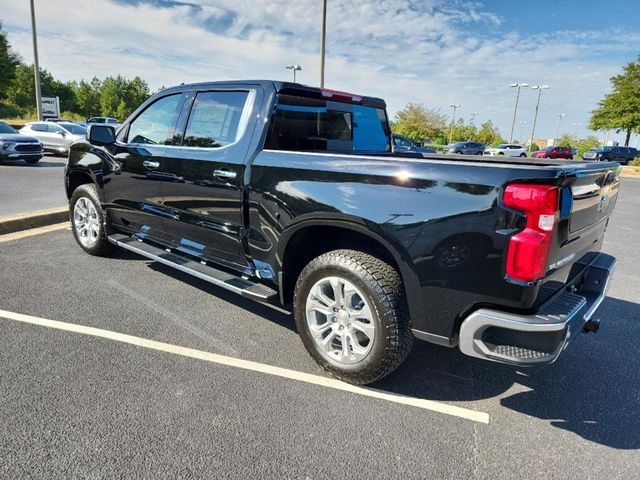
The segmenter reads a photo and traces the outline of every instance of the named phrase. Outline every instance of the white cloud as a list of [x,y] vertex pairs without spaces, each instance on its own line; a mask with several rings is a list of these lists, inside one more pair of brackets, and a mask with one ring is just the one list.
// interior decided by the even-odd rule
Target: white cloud
[[[509,31],[503,20],[477,2],[460,0],[379,0],[356,3],[350,0],[329,0],[326,82],[329,87],[384,97],[392,114],[410,100],[447,111],[449,103],[462,103],[461,115],[479,111],[477,122],[491,117],[505,136],[509,133],[515,92],[507,86],[515,81],[552,84],[552,90],[544,92],[538,131],[541,136],[553,136],[557,127],[555,113],[566,113],[566,131],[573,131],[573,123],[587,124],[589,112],[609,87],[608,78],[620,68],[620,61],[609,60],[608,55],[632,59],[640,38],[639,32],[587,33],[571,31],[527,35]],[[262,3],[255,0],[191,0],[198,8],[177,2],[169,9],[142,1],[66,0],[62,9],[58,0],[36,0],[41,65],[64,80],[119,74],[127,76],[141,75],[154,88],[185,82],[239,78],[290,79],[290,74],[283,65],[297,63],[304,67],[299,78],[303,83],[317,84],[320,2],[313,0],[276,0]],[[12,0],[0,0],[0,13],[13,45],[28,62],[31,58],[29,3]],[[523,92],[519,117],[531,125],[535,98],[534,91]]]

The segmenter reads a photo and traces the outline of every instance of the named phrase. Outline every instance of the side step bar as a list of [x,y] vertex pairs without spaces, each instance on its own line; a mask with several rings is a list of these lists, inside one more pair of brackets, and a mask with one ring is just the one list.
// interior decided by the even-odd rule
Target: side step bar
[[114,234],[107,237],[110,242],[118,246],[155,261],[174,268],[225,289],[249,298],[263,302],[272,302],[278,298],[278,292],[266,286],[199,262],[187,257],[164,249],[142,241],[142,239],[121,234]]

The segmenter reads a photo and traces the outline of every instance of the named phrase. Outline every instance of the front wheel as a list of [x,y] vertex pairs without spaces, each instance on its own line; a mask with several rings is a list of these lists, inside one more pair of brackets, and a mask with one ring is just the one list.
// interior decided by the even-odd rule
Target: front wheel
[[401,278],[395,268],[380,259],[364,253],[351,250],[335,250],[316,257],[304,268],[297,281],[294,292],[293,307],[297,329],[307,350],[318,364],[336,378],[354,384],[369,384],[381,379],[396,369],[406,358],[412,346],[413,338],[410,330],[407,305]]
[[74,237],[81,248],[86,252],[92,255],[101,256],[109,255],[117,248],[107,240],[104,227],[104,216],[100,204],[97,187],[93,184],[82,184],[73,193],[70,200],[70,218]]

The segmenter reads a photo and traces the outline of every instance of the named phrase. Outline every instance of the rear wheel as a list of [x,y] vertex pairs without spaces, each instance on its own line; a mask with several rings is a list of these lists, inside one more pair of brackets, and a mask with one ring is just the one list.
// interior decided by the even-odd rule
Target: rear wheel
[[109,255],[117,248],[107,240],[104,228],[104,216],[100,204],[97,188],[94,184],[82,184],[73,193],[70,200],[70,218],[74,237],[81,248],[86,252],[92,255],[101,256]]
[[520,154],[520,157],[526,157],[527,156],[526,153],[524,153],[524,152]]
[[318,256],[306,266],[300,275],[295,287],[293,303],[295,319],[298,331],[307,350],[318,364],[336,378],[354,384],[367,384],[377,381],[395,370],[405,359],[411,348],[413,339],[409,326],[407,305],[400,275],[391,265],[371,255],[351,250],[337,250]]

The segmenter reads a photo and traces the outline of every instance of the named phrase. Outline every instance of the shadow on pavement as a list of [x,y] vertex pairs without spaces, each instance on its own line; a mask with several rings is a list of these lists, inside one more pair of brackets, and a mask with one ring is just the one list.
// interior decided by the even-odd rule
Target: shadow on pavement
[[[640,304],[612,298],[607,298],[598,312],[603,321],[599,334],[575,333],[567,349],[555,364],[541,367],[523,368],[489,362],[465,356],[456,348],[450,349],[417,341],[407,361],[393,374],[372,386],[377,389],[424,399],[454,402],[476,401],[499,397],[501,406],[529,416],[549,421],[551,425],[574,433],[587,440],[618,449],[640,449],[640,321]],[[295,332],[293,316],[280,309],[249,300],[174,269],[151,261],[148,267],[173,277]],[[506,396],[502,396],[515,384],[531,389]],[[122,251],[118,257],[143,259],[139,256]]]
[[44,159],[35,164],[29,164],[22,160],[5,160],[0,163],[0,166],[4,165],[9,166],[29,168],[65,167],[66,163],[66,160],[61,161],[59,160],[46,160]]
[[[608,297],[598,313],[603,322],[599,334],[574,333],[572,341],[556,363],[548,366],[528,368],[513,367],[467,357],[457,350],[417,343],[409,359],[396,373],[378,383],[376,388],[421,398],[445,401],[471,401],[500,397],[501,406],[537,418],[550,421],[551,425],[574,433],[587,440],[618,449],[640,449],[640,329],[640,304]],[[529,390],[502,397],[515,383]]]

